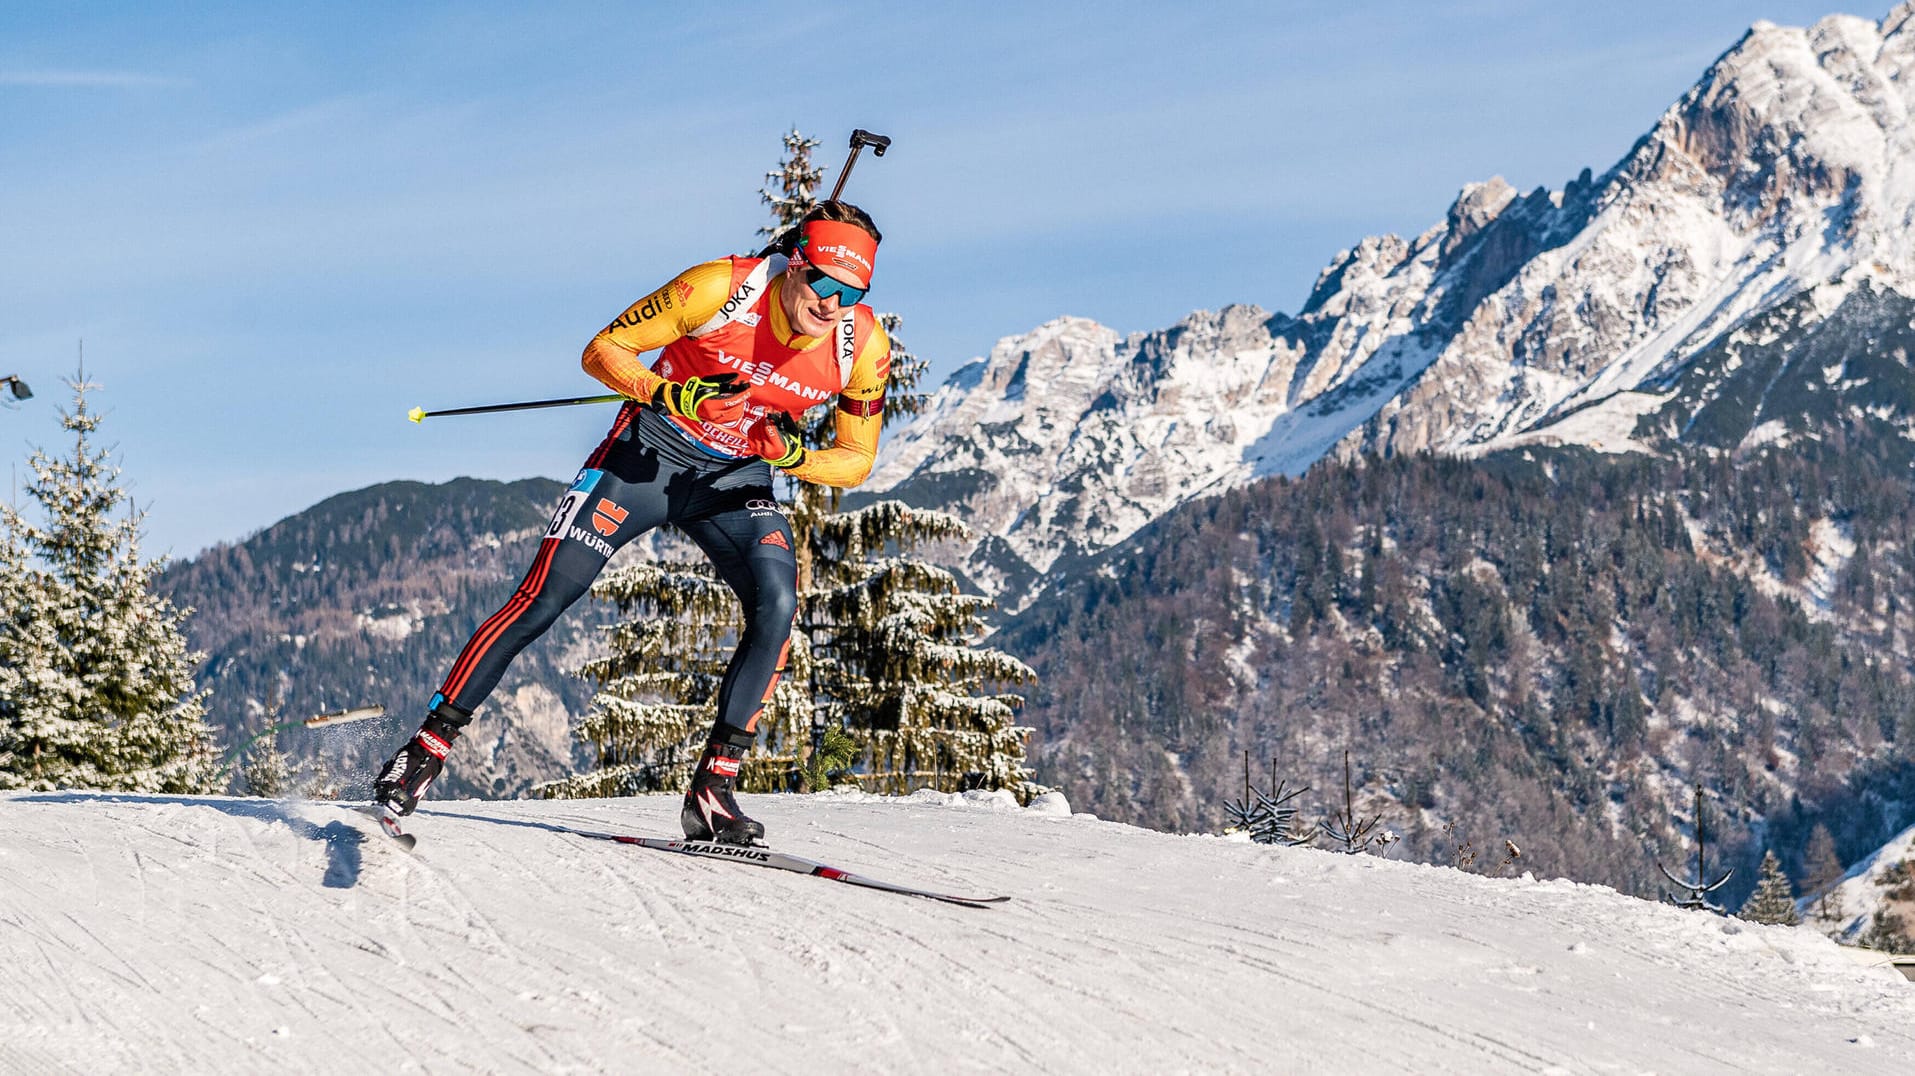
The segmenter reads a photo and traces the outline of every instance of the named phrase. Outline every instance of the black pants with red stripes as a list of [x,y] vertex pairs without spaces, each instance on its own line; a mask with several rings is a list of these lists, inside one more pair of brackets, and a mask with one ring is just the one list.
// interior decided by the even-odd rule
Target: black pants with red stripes
[[641,534],[666,523],[676,525],[704,551],[743,607],[745,627],[719,691],[716,737],[747,745],[783,662],[796,607],[796,565],[789,523],[773,495],[770,467],[761,460],[725,460],[701,450],[657,413],[629,403],[559,504],[528,573],[508,602],[479,627],[459,656],[430,708],[445,700],[469,714],[493,691],[511,661],[585,592],[616,550]]

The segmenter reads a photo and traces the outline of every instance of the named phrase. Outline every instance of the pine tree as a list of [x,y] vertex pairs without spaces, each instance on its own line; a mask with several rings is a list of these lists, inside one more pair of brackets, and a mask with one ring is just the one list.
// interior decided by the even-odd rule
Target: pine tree
[[775,238],[800,219],[816,202],[815,193],[822,179],[822,172],[813,163],[810,152],[822,144],[817,140],[803,136],[795,126],[781,138],[784,154],[778,169],[765,174],[768,185],[759,191],[761,200],[771,210],[772,222],[759,229],[759,236],[767,240]]
[[832,788],[852,777],[852,768],[859,756],[859,743],[840,728],[826,725],[822,737],[812,748],[806,760],[803,779],[805,787],[814,790],[822,790]]
[[[715,698],[739,621],[735,598],[702,559],[623,566],[607,572],[591,588],[594,598],[613,603],[619,615],[606,656],[587,663],[579,674],[601,686],[577,734],[595,746],[600,762],[597,770],[539,786],[541,795],[563,798],[619,796],[684,787],[716,715]],[[822,174],[812,163],[810,152],[820,144],[794,128],[781,138],[785,153],[778,170],[769,172],[759,198],[772,210],[773,222],[758,231],[762,239],[774,238],[809,210]],[[774,691],[787,705],[768,707],[762,720],[775,743],[784,739],[778,716],[802,710],[802,698],[792,698],[791,682],[807,683],[807,656],[795,638],[785,678]],[[760,751],[747,761],[743,787],[758,789],[774,783]]]
[[88,381],[73,380],[74,408],[62,414],[62,427],[75,436],[71,455],[57,458],[37,449],[28,461],[33,474],[26,491],[45,516],[44,525],[33,525],[12,506],[0,507],[0,528],[6,531],[0,574],[11,579],[9,614],[0,621],[0,788],[50,789],[81,788],[174,793],[209,791],[215,781],[216,761],[204,715],[205,692],[194,690],[193,671],[201,656],[188,651],[183,629],[186,611],[155,595],[151,582],[164,563],[142,561],[138,544],[143,514],[131,509],[107,451],[90,444],[101,418],[87,409]]
[[247,796],[263,798],[273,798],[288,795],[294,786],[295,774],[290,757],[278,750],[274,737],[269,736],[261,740],[246,757],[241,772],[241,782]]
[[1036,676],[1024,663],[1001,651],[975,645],[990,599],[962,594],[950,572],[906,556],[920,542],[968,536],[969,530],[957,517],[888,500],[818,518],[807,537],[812,551],[812,584],[802,592],[798,630],[806,635],[814,658],[813,686],[820,720],[861,740],[867,766],[860,782],[887,793],[930,787],[948,791],[971,787],[1011,789],[1024,800],[1040,791],[1024,762],[1024,746],[1030,730],[1014,723],[1021,697],[996,691],[997,686],[1031,682]]
[[1831,907],[1831,895],[1835,886],[1843,877],[1845,870],[1836,852],[1832,835],[1825,824],[1817,823],[1811,832],[1804,857],[1805,885],[1808,892],[1816,895],[1816,913],[1818,918],[1830,919],[1839,917],[1839,911]]
[[[33,633],[43,625],[35,615],[27,575],[27,559],[11,505],[0,505],[0,759],[8,758],[21,724],[18,700],[25,676],[38,666],[34,656],[51,643],[34,638]],[[9,787],[5,771],[0,769],[0,788]]]
[[1279,780],[1275,773],[1275,758],[1271,760],[1271,783],[1268,790],[1252,784],[1250,769],[1250,751],[1243,752],[1243,798],[1236,800],[1226,800],[1224,810],[1233,830],[1246,833],[1254,843],[1299,846],[1313,844],[1316,827],[1299,827],[1300,808],[1294,801],[1309,787],[1291,788],[1287,780]]
[[[602,686],[577,734],[595,745],[600,763],[595,771],[539,786],[538,791],[548,797],[605,797],[684,787],[716,715],[715,697],[739,626],[736,600],[703,559],[669,563],[647,563],[610,570],[593,585],[593,597],[614,603],[620,618],[610,635],[608,655],[585,664],[580,675]],[[760,720],[762,745],[746,759],[740,786],[759,791],[790,786],[809,728],[809,655],[803,639],[794,636],[785,673]],[[772,211],[773,222],[758,231],[761,238],[775,238],[811,208],[822,173],[811,163],[810,151],[820,145],[794,128],[782,137],[785,155],[759,196]]]
[[[1035,680],[1032,669],[1002,651],[975,646],[990,600],[961,594],[952,574],[907,555],[924,542],[968,536],[968,528],[955,516],[882,500],[852,513],[841,512],[842,489],[793,482],[789,513],[798,557],[800,602],[790,669],[767,715],[788,745],[808,718],[813,750],[835,729],[857,740],[864,760],[859,782],[894,793],[927,786],[950,790],[969,785],[1012,789],[1023,799],[1040,792],[1023,760],[1029,731],[1013,720],[1022,698],[993,689]],[[760,234],[773,237],[798,222],[813,206],[821,173],[811,164],[810,151],[819,144],[792,130],[783,139],[786,156],[761,196],[775,218]],[[925,398],[915,389],[928,366],[901,341],[902,318],[893,312],[877,315],[892,343],[883,426],[921,411]],[[808,447],[828,446],[835,436],[833,408],[810,411],[802,425]],[[767,759],[765,778],[804,768],[797,752]],[[754,773],[748,766],[744,785],[752,788]]]
[[1757,887],[1737,914],[1742,919],[1763,924],[1797,925],[1801,920],[1796,908],[1792,884],[1782,870],[1779,859],[1772,850],[1766,852],[1760,866]]

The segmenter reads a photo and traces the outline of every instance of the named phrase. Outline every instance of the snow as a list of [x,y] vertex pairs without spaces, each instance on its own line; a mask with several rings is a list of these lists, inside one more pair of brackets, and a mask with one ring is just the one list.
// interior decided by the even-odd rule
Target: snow
[[1798,900],[1798,909],[1807,921],[1825,906],[1833,921],[1823,926],[1832,936],[1850,940],[1856,939],[1869,929],[1877,911],[1886,910],[1902,919],[1905,925],[1915,925],[1909,914],[1915,911],[1906,900],[1897,898],[1892,892],[1899,884],[1889,876],[1900,864],[1915,857],[1915,826],[1898,834],[1867,857],[1851,866],[1841,880],[1824,895],[1810,894]]
[[1809,601],[1823,610],[1831,610],[1841,574],[1855,553],[1857,546],[1848,527],[1825,518],[1818,518],[1811,523],[1809,551],[1811,566],[1803,586]]
[[784,849],[887,880],[1012,895],[1010,904],[980,909],[937,904],[734,863],[680,857],[554,833],[547,824],[646,834],[673,833],[677,799],[433,803],[415,816],[416,854],[376,835],[368,818],[336,803],[17,792],[0,798],[0,959],[15,974],[0,979],[0,1070],[593,1072],[608,1071],[1420,1072],[1896,1072],[1915,1064],[1915,985],[1852,961],[1813,930],[1753,926],[1563,881],[1488,878],[1369,857],[1161,834],[983,795],[744,797]]
[[[1810,565],[1802,580],[1792,583],[1781,576],[1757,551],[1731,548],[1685,511],[1684,522],[1691,545],[1700,561],[1736,573],[1767,597],[1793,604],[1813,620],[1827,621],[1834,617],[1834,604],[1838,583],[1858,547],[1849,527],[1821,516],[1811,521],[1809,539],[1804,550]],[[1769,428],[1766,423],[1756,433]]]
[[355,622],[358,627],[369,635],[391,642],[401,642],[422,627],[422,621],[406,610],[384,615],[376,615],[366,612],[356,613]]
[[1497,438],[1460,449],[1457,455],[1475,457],[1524,446],[1580,444],[1601,452],[1618,454],[1632,452],[1648,455],[1656,454],[1653,448],[1634,439],[1633,434],[1641,416],[1652,413],[1673,398],[1673,394],[1661,395],[1645,392],[1621,391],[1573,412],[1544,426]]
[[1357,374],[1340,384],[1347,386],[1341,393],[1324,392],[1312,405],[1282,412],[1268,427],[1268,431],[1244,451],[1244,459],[1252,464],[1251,474],[1259,477],[1280,474],[1296,477],[1396,397],[1433,363],[1437,354],[1409,339],[1406,333],[1357,365]]
[[1756,426],[1747,433],[1738,446],[1738,451],[1749,452],[1766,445],[1781,445],[1787,442],[1789,435],[1788,423],[1780,419],[1772,419]]

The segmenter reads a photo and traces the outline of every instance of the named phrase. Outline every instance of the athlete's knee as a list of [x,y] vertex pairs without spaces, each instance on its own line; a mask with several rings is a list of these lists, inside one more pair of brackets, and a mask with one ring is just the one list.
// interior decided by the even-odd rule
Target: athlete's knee
[[749,627],[760,632],[773,633],[780,639],[788,635],[797,611],[797,597],[795,589],[781,588],[761,588],[751,605],[748,615]]

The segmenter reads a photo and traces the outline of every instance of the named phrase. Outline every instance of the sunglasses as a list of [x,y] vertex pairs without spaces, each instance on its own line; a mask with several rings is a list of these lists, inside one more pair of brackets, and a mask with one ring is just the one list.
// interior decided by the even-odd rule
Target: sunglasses
[[855,305],[863,299],[869,289],[856,287],[838,280],[816,267],[806,269],[805,278],[811,290],[821,299],[838,296],[840,305],[846,308]]

